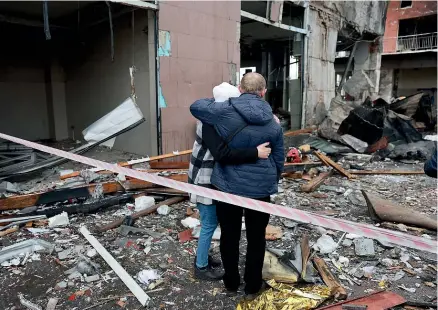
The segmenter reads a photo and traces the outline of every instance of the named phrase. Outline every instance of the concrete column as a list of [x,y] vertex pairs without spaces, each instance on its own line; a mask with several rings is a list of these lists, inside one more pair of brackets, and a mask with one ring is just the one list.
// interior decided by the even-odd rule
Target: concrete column
[[381,70],[380,79],[379,96],[383,99],[388,102],[390,102],[391,97],[393,97],[394,80],[394,70],[392,69],[383,69]]
[[156,12],[148,9],[148,52],[149,74],[149,106],[151,119],[147,120],[149,126],[150,136],[150,141],[151,145],[150,148],[152,151],[151,155],[155,155],[160,153],[159,144],[161,128],[160,124],[158,122],[160,115],[157,113],[161,112],[157,108],[157,82],[156,75],[157,69],[156,62],[157,64],[156,57],[157,46],[156,39]]
[[50,64],[50,78],[46,82],[46,88],[48,104],[50,107],[49,121],[51,129],[51,137],[58,141],[69,138],[68,130],[66,98],[65,77],[64,70],[57,60],[52,60]]
[[323,21],[316,10],[309,9],[309,21],[310,33],[308,41],[308,50],[307,65],[307,74],[303,77],[306,79],[305,83],[307,86],[306,103],[304,112],[305,118],[305,126],[320,124],[325,117],[330,106],[331,99],[335,97],[335,70],[334,65],[336,50],[337,37],[338,33],[336,24],[332,22]]

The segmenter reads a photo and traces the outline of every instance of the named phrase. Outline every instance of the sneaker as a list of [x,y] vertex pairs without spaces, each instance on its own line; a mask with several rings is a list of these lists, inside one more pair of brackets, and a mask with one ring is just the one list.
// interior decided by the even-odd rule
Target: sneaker
[[210,255],[208,257],[208,263],[211,267],[216,268],[221,266],[222,264],[220,259],[217,259]]
[[[216,259],[213,257],[209,255],[208,258],[208,265],[214,268],[220,267],[222,265],[221,260],[217,259]],[[196,261],[197,257],[195,255],[194,261],[194,265],[196,268]]]
[[214,281],[218,281],[222,279],[223,277],[223,273],[215,269],[214,270],[211,266],[203,267],[205,268],[200,268],[195,265],[194,270],[194,277],[197,279],[201,280]]

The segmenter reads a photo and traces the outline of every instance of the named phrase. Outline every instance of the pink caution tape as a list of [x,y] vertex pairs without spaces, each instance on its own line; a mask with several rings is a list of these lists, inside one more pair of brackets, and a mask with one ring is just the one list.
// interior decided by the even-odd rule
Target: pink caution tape
[[251,199],[238,196],[190,184],[169,179],[148,173],[122,167],[115,164],[111,164],[46,146],[4,134],[0,133],[0,138],[20,144],[48,153],[102,169],[110,171],[178,190],[203,196],[208,198],[259,211],[282,217],[303,223],[311,224],[331,229],[345,232],[383,241],[397,245],[425,251],[435,253],[437,252],[437,245],[436,241],[405,234],[400,232],[383,229],[370,225],[333,218],[313,213]]

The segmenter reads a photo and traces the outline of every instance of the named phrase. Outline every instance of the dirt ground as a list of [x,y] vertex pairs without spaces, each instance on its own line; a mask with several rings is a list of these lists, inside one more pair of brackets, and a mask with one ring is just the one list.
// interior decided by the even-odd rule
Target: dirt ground
[[[56,246],[52,255],[42,253],[34,259],[21,266],[0,267],[0,309],[10,310],[26,309],[20,303],[18,294],[23,294],[26,299],[45,308],[49,298],[59,298],[56,309],[83,310],[95,305],[92,309],[123,309],[139,309],[143,308],[129,290],[99,255],[89,258],[100,266],[100,280],[88,283],[82,278],[68,280],[64,272],[77,264],[80,252],[85,255],[92,248],[79,231],[79,226],[84,225],[91,231],[96,227],[110,222],[132,212],[128,205],[120,205],[92,214],[70,216],[70,225],[34,235],[25,229],[0,239],[1,247],[28,239],[37,238],[51,242]],[[150,309],[234,309],[242,296],[242,292],[236,296],[229,296],[224,290],[221,282],[205,282],[194,279],[192,271],[196,248],[196,240],[180,243],[177,234],[187,229],[180,222],[186,217],[186,210],[191,204],[187,201],[171,206],[171,212],[167,215],[152,214],[137,220],[134,226],[162,233],[163,237],[149,238],[146,234],[124,237],[115,230],[93,234],[134,279],[141,270],[157,269],[161,278],[153,289],[142,285],[152,300]],[[315,193],[303,193],[298,189],[304,180],[282,180],[280,193],[272,197],[272,202],[286,206],[368,224],[377,225],[370,217],[360,189],[401,204],[407,208],[435,217],[437,213],[437,193],[436,180],[423,175],[390,176],[384,175],[361,176],[351,181],[337,175],[333,175]],[[359,265],[375,267],[371,276],[358,279],[361,285],[353,284],[346,280],[340,280],[352,298],[385,289],[393,291],[411,301],[436,302],[436,272],[431,266],[437,267],[437,255],[405,248],[383,246],[374,240],[375,254],[365,259],[356,255],[354,245],[341,245],[331,254],[318,256],[323,257],[336,277],[342,274],[332,263],[341,256],[349,258],[349,265],[345,267],[344,272]],[[283,238],[273,241],[267,241],[267,248],[290,250],[305,234],[309,236],[311,246],[323,234],[328,234],[337,242],[344,233],[301,224],[293,228],[287,228],[283,219],[271,216],[270,224],[282,228]],[[25,193],[66,186],[59,179],[59,171],[67,169],[78,169],[85,166],[69,162],[19,185]],[[111,162],[136,158],[129,154],[97,148],[84,155]],[[387,169],[391,168],[421,170],[422,162],[405,164],[388,161],[364,163],[363,167],[370,169]],[[405,271],[401,279],[392,280],[396,274],[407,267],[402,261],[402,255],[408,255],[409,272]],[[436,239],[436,231],[407,231],[409,233]],[[241,243],[241,271],[243,271],[246,242],[243,231]],[[59,251],[73,249],[72,254],[66,259],[58,259]],[[395,266],[387,267],[381,264],[383,258],[392,258]],[[213,241],[213,251],[219,258],[218,241]],[[56,287],[60,281],[67,281],[67,288]],[[113,299],[107,299],[112,296],[121,296]],[[410,292],[400,287],[409,288]]]

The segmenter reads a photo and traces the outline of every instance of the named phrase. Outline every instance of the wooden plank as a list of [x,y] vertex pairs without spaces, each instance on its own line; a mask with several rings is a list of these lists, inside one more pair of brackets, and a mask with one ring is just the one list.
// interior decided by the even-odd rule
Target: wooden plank
[[317,151],[314,152],[314,153],[321,161],[325,162],[336,170],[342,175],[350,179],[354,178],[354,176],[344,169],[343,168],[328,157],[325,155]]
[[424,171],[420,171],[398,170],[357,170],[353,171],[351,170],[348,172],[355,175],[416,175],[420,175],[425,174]]
[[150,164],[150,168],[153,169],[188,169],[189,167],[190,162],[177,162],[163,161],[161,162],[151,162]]
[[338,300],[342,300],[346,299],[348,295],[346,291],[342,286],[336,279],[330,271],[327,265],[324,260],[318,257],[314,257],[313,260],[315,267],[318,271],[322,278],[324,282],[331,290],[332,295]]
[[20,226],[14,226],[12,227],[7,229],[3,231],[0,231],[0,237],[2,237],[15,232],[18,231],[19,227]]
[[[148,158],[138,159],[125,162],[120,162],[116,164],[123,167],[126,167],[141,163],[154,161],[164,159],[171,158],[179,156],[191,154],[193,150],[187,150],[179,152],[177,154],[171,153],[161,155]],[[76,177],[80,176],[80,171],[75,171],[75,172],[61,176],[60,179],[62,180],[74,177]],[[114,172],[103,170],[99,171],[96,172],[98,173],[112,173]]]
[[284,133],[284,136],[288,137],[293,136],[295,136],[306,133],[312,133],[312,132],[317,129],[313,127],[307,127],[309,128],[299,129],[301,130],[288,131]]
[[[8,210],[21,209],[35,205],[46,204],[73,198],[88,197],[94,192],[96,185],[102,185],[104,195],[105,194],[128,190],[133,190],[158,187],[153,183],[135,179],[129,179],[122,182],[111,182],[91,184],[85,186],[73,188],[68,188],[57,190],[40,193],[12,196],[0,199],[0,211]],[[169,175],[167,178],[183,182],[187,182],[188,175],[184,174]]]
[[170,188],[151,188],[149,189],[144,189],[145,194],[146,193],[157,194],[170,195],[174,196],[178,195],[179,196],[183,196],[187,197],[188,195],[188,193],[186,192]]
[[[162,205],[171,205],[182,201],[186,199],[183,197],[174,197],[169,199],[168,199],[161,202],[149,208],[132,214],[131,216],[134,220],[140,217],[145,216],[154,212]],[[99,232],[104,232],[111,229],[115,228],[123,224],[124,218],[124,217],[103,226],[98,227],[96,230]]]
[[86,227],[87,226],[83,226],[79,229],[82,234],[117,275],[124,283],[128,288],[135,296],[138,300],[142,306],[146,306],[149,302],[150,298],[142,289],[137,283],[126,271],[111,255],[101,244],[89,231]]
[[316,177],[307,183],[302,185],[300,190],[307,193],[312,192],[318,188],[319,186],[323,184],[325,180],[329,178],[333,173],[333,170],[328,171],[330,172],[322,172]]

